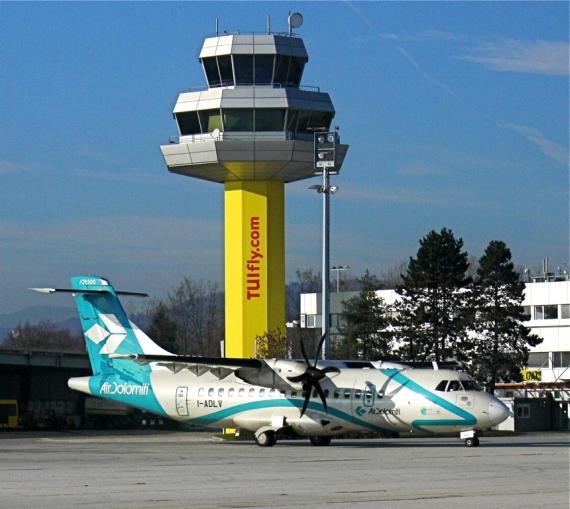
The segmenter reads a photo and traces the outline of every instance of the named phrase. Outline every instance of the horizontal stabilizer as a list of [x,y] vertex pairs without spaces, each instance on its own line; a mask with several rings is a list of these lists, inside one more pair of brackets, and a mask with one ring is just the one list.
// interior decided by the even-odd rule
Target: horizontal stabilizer
[[[111,290],[106,288],[96,289],[67,289],[45,288],[30,288],[30,290],[36,291],[42,293],[53,293],[58,292],[71,293],[77,295],[85,294],[86,295],[93,294],[91,295],[106,293],[111,293]],[[145,293],[135,292],[115,291],[116,295],[130,296],[141,297],[149,297],[149,295]]]

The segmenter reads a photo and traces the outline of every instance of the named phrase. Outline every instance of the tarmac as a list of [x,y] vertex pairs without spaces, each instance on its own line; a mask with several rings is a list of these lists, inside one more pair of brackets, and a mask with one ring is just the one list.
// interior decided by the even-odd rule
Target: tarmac
[[108,508],[112,509],[233,508],[285,508],[324,507],[361,509],[376,508],[414,509],[529,508],[569,509],[569,434],[552,432],[482,438],[480,447],[468,448],[458,438],[423,438],[335,440],[327,447],[314,447],[306,440],[282,440],[273,448],[262,448],[245,441],[228,442],[213,438],[211,433],[183,432],[75,432],[47,433],[0,432],[0,505],[2,509]]

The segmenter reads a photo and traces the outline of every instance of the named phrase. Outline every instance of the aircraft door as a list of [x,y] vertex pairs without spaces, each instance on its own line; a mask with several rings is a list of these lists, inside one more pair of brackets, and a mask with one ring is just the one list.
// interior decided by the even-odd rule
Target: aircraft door
[[375,401],[376,387],[375,385],[367,381],[366,386],[363,395],[363,403],[365,407],[371,407],[373,406]]
[[176,391],[176,411],[179,416],[189,416],[188,403],[188,387],[178,387]]

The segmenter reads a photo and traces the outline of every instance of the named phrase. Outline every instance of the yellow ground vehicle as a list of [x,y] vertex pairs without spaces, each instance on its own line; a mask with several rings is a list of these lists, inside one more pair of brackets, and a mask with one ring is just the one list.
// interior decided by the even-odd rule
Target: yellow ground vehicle
[[5,399],[3,400],[0,399],[0,429],[5,428],[18,428],[18,404],[16,400]]

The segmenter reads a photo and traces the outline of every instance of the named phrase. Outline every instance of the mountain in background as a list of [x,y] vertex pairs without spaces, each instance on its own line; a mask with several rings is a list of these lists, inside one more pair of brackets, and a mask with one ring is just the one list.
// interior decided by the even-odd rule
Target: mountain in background
[[33,325],[41,321],[48,320],[58,328],[69,328],[72,334],[77,334],[81,332],[81,326],[76,307],[71,307],[38,305],[25,308],[16,312],[4,314],[0,314],[0,343],[19,323],[24,324],[28,322]]

